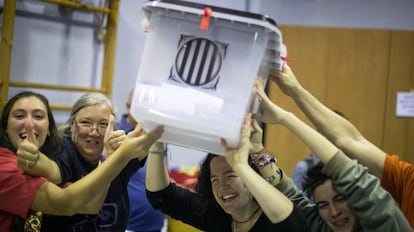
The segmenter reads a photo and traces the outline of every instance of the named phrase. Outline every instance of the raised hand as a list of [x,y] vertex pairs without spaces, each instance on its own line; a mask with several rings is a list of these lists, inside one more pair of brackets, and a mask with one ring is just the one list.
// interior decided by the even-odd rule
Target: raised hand
[[126,156],[130,159],[137,158],[141,160],[147,156],[149,149],[155,141],[156,141],[160,138],[164,130],[164,126],[158,126],[152,130],[148,132],[146,132],[141,128],[139,124],[137,124],[134,130],[128,133],[124,141],[121,145],[117,150],[118,153],[118,149],[122,155]]
[[237,148],[233,148],[228,146],[226,141],[223,139],[221,139],[221,145],[224,151],[224,152],[226,159],[230,166],[234,167],[234,165],[247,165],[248,155],[249,157],[249,152],[251,148],[250,138],[251,130],[251,115],[249,112],[245,117],[244,123],[243,123],[241,131],[240,146]]
[[17,158],[17,162],[18,166],[24,170],[29,170],[36,165],[36,164],[39,159],[39,151],[38,146],[39,148],[38,142],[31,126],[26,126],[26,138],[19,144],[16,152]]
[[250,139],[251,145],[250,154],[255,153],[257,153],[263,150],[264,146],[263,145],[263,131],[259,124],[258,124],[257,120],[251,120],[251,132]]
[[125,131],[121,130],[118,130],[114,131],[115,119],[113,115],[110,115],[108,123],[108,127],[106,129],[104,137],[104,148],[103,153],[105,157],[109,157],[115,150],[119,148],[125,139],[126,137]]
[[290,67],[286,64],[285,65],[283,69],[284,70],[272,70],[270,75],[269,76],[270,80],[275,82],[278,86],[285,94],[289,96],[293,96],[295,93],[297,88],[301,87],[301,85],[294,74]]
[[275,124],[280,124],[285,117],[286,113],[288,113],[288,112],[281,108],[270,100],[264,91],[264,89],[263,80],[258,80],[257,79],[255,88],[257,93],[259,102],[261,107],[263,111],[262,113],[258,113],[253,115],[253,118],[260,120],[266,123]]

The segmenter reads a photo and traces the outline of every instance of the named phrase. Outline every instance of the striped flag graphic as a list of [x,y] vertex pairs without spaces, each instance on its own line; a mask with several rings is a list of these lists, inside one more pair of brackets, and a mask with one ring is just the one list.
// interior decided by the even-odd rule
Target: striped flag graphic
[[206,88],[215,88],[219,80],[219,75],[222,64],[227,46],[227,44],[217,42],[204,38],[198,38],[191,36],[186,36],[182,35],[177,53],[173,70],[174,70],[179,79],[173,78],[177,81],[183,82],[189,85]]

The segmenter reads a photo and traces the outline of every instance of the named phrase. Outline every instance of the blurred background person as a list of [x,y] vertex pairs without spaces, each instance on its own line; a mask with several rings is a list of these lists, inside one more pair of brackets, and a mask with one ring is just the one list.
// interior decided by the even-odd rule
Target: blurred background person
[[[141,168],[133,175],[131,177],[128,183],[127,187],[129,198],[130,208],[130,212],[129,219],[126,232],[157,232],[161,231],[164,226],[164,221],[165,217],[163,213],[159,210],[155,210],[152,206],[148,201],[146,196],[145,183],[147,165],[146,164]],[[132,130],[133,130],[137,123],[136,121],[130,113],[131,104],[134,93],[134,89],[132,89],[129,94],[126,104],[127,112],[123,114],[119,123],[119,129],[123,130],[127,133]]]

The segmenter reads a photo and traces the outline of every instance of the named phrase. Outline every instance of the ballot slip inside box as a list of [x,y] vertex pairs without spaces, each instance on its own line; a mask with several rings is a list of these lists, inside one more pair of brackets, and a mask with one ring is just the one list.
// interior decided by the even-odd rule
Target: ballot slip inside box
[[282,41],[282,35],[274,20],[264,15],[182,1],[161,0],[144,2],[141,8],[142,24],[146,34],[146,38],[135,86],[131,109],[131,114],[147,132],[160,124],[164,125],[164,132],[160,140],[169,143],[221,155],[223,154],[219,138],[224,138],[230,146],[235,147],[239,145],[241,127],[246,113],[258,111],[259,106],[253,89],[256,78],[267,79],[271,69],[281,70],[286,60],[286,48]]

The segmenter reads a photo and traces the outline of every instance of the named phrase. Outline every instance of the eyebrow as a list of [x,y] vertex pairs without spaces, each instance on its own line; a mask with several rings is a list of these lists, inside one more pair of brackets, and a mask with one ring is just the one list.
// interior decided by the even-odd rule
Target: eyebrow
[[333,199],[344,198],[346,199],[348,197],[344,196],[346,195],[340,194],[339,193],[333,197]]
[[[337,195],[336,193],[335,197],[334,195],[332,199],[335,200],[339,199],[337,198],[342,198],[347,199],[345,195],[341,194],[338,193]],[[317,203],[315,200],[315,204],[322,203],[326,203],[330,201],[322,200],[321,201],[317,201]]]
[[10,112],[21,112],[19,111],[28,112],[40,112],[38,111],[43,112],[47,112],[45,109],[39,108],[34,109],[30,111],[26,110],[28,109],[22,108],[16,108],[18,109],[14,109],[14,110]]
[[[232,173],[236,173],[232,170],[228,170],[228,171],[223,172],[223,176],[224,175]],[[217,176],[216,174],[210,174],[210,177]]]
[[224,173],[224,174],[235,173],[235,171],[233,170],[229,170],[225,172]]

